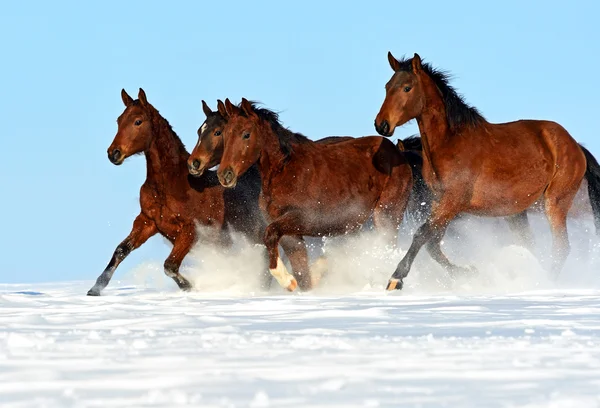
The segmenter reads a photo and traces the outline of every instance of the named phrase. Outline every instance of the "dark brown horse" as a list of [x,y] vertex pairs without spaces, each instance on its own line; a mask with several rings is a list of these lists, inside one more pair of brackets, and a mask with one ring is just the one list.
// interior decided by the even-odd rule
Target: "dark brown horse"
[[[218,165],[221,160],[223,152],[223,140],[222,133],[227,121],[228,114],[226,113],[225,106],[220,99],[217,103],[217,111],[212,111],[203,99],[202,106],[206,119],[198,129],[198,141],[188,159],[189,173],[196,177],[201,176],[206,170]],[[318,271],[323,269],[326,262],[326,258],[320,257],[309,269],[308,262],[308,254],[305,242],[302,237],[292,236],[286,236],[281,239],[280,243],[291,264],[292,272],[301,290],[311,289],[320,279]],[[316,143],[327,144],[352,139],[351,137],[333,136],[316,141]],[[249,177],[254,178],[256,183],[260,183],[260,176],[257,165],[255,165],[241,177]],[[258,205],[258,196],[256,198],[254,205]]]
[[377,136],[365,137],[329,144],[318,144],[298,133],[293,133],[281,125],[276,114],[266,109],[259,109],[243,98],[241,109],[233,105],[227,99],[225,104],[228,121],[223,133],[224,149],[218,172],[220,184],[230,188],[235,187],[241,175],[257,163],[262,180],[261,205],[270,222],[265,233],[264,241],[270,256],[269,270],[283,288],[293,289],[297,283],[286,270],[279,256],[278,243],[283,236],[315,236],[338,235],[357,230],[372,216],[375,226],[389,235],[391,243],[395,244],[398,228],[402,220],[412,185],[411,169],[404,156],[391,141]]
[[451,271],[462,269],[449,261],[442,252],[439,244],[449,222],[461,212],[490,216],[511,216],[515,228],[525,231],[529,230],[526,210],[542,197],[553,236],[552,269],[556,276],[560,272],[570,250],[566,220],[568,211],[584,177],[586,178],[597,227],[600,216],[600,167],[591,154],[577,143],[562,126],[552,121],[526,120],[496,124],[490,123],[474,108],[466,104],[449,84],[446,74],[422,62],[416,53],[412,59],[397,60],[389,52],[388,59],[394,74],[386,86],[386,97],[375,121],[375,128],[380,135],[391,136],[395,128],[413,119],[417,120],[423,144],[423,177],[436,198],[431,216],[416,232],[411,246],[389,281],[388,290],[400,289],[420,248],[426,244],[431,255],[439,263]]
[[187,166],[188,152],[165,118],[148,102],[144,91],[140,89],[138,99],[134,101],[123,89],[121,94],[125,109],[118,119],[118,131],[108,150],[108,158],[114,165],[120,165],[127,157],[140,153],[145,153],[147,165],[147,177],[140,191],[141,212],[134,221],[132,230],[128,237],[118,245],[107,267],[87,294],[98,295],[108,284],[115,270],[130,252],[142,245],[145,241],[158,232],[173,244],[173,249],[164,264],[165,273],[183,290],[191,290],[192,284],[178,272],[184,258],[198,239],[196,223],[215,233],[206,238],[217,244],[228,245],[230,241],[227,228],[230,226],[246,235],[254,242],[261,242],[265,224],[257,205],[260,183],[257,177],[244,177],[235,189],[225,189],[219,184],[215,172],[207,172],[201,177],[193,178],[189,175]]

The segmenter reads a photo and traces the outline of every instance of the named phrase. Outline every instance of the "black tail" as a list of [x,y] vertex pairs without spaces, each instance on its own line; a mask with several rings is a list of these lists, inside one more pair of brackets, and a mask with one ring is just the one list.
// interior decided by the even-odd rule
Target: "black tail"
[[423,165],[421,137],[415,135],[402,140],[401,141],[405,150],[402,152],[411,167],[413,176],[413,186],[407,209],[410,216],[418,223],[424,222],[430,214],[432,202],[432,193],[422,177],[422,163]]
[[580,145],[581,148],[586,158],[587,166],[585,175],[588,185],[588,190],[589,198],[593,213],[595,226],[597,235],[600,235],[600,165],[593,155],[584,147]]

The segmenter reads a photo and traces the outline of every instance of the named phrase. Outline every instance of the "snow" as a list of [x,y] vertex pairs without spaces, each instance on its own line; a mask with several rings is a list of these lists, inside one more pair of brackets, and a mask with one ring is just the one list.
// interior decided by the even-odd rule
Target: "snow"
[[38,285],[36,292],[28,285],[4,285],[0,299],[0,400],[15,406],[99,406],[314,407],[462,406],[597,407],[600,402],[600,290],[538,290],[509,295],[483,295],[479,296],[386,294],[365,291],[344,296],[318,296],[307,294],[230,297],[115,285],[101,298],[84,297],[89,282]]
[[[182,294],[161,272],[161,259],[119,270],[101,298],[84,296],[96,276],[86,281],[12,285],[0,284],[0,399],[2,407],[179,407],[557,407],[600,407],[600,293],[595,246],[586,244],[590,232],[572,230],[574,251],[558,282],[549,278],[543,262],[528,251],[512,244],[491,245],[492,237],[471,228],[461,235],[463,246],[448,238],[444,245],[452,259],[473,261],[480,275],[452,280],[424,254],[420,254],[403,291],[387,293],[382,289],[407,243],[401,240],[400,250],[383,250],[373,238],[349,237],[341,244],[325,243],[330,269],[318,288],[308,293],[288,293],[276,285],[268,292],[259,290],[251,274],[260,263],[256,248],[247,247],[237,256],[218,256],[208,248],[197,249],[181,271],[195,281],[197,291]],[[465,251],[465,239],[477,234],[478,251]],[[547,245],[543,239],[538,243],[542,249]],[[499,224],[488,226],[495,231]]]

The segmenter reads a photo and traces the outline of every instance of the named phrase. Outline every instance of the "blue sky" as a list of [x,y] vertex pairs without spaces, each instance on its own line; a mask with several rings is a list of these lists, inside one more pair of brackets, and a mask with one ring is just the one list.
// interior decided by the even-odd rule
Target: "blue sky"
[[[105,153],[116,132],[116,117],[122,112],[121,87],[133,95],[143,86],[149,99],[171,123],[190,151],[196,140],[196,129],[202,122],[201,98],[215,108],[217,98],[258,100],[281,113],[284,124],[313,138],[335,135],[374,135],[373,120],[384,98],[384,85],[391,75],[386,55],[389,49],[397,56],[419,54],[427,61],[454,74],[453,85],[493,123],[527,118],[548,119],[561,123],[578,140],[600,156],[599,83],[595,78],[600,62],[600,4],[592,1],[413,2],[387,1],[336,2],[314,1],[206,1],[3,2],[0,6],[0,106],[2,158],[0,162],[2,233],[0,237],[0,283],[95,279],[107,263],[116,245],[127,235],[139,210],[138,193],[145,176],[144,156],[134,157],[118,168],[109,163]],[[115,279],[143,260],[163,260],[170,250],[161,238],[155,237],[122,264]],[[418,132],[414,123],[401,128],[393,139]]]

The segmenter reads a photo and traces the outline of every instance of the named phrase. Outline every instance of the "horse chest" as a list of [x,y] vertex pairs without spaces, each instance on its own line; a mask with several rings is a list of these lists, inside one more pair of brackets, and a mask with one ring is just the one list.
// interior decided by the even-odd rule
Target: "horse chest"
[[149,218],[153,220],[159,232],[167,238],[173,240],[179,233],[185,222],[182,212],[176,206],[170,205],[164,197],[157,193],[152,191],[144,191],[141,196],[141,203],[143,211]]

